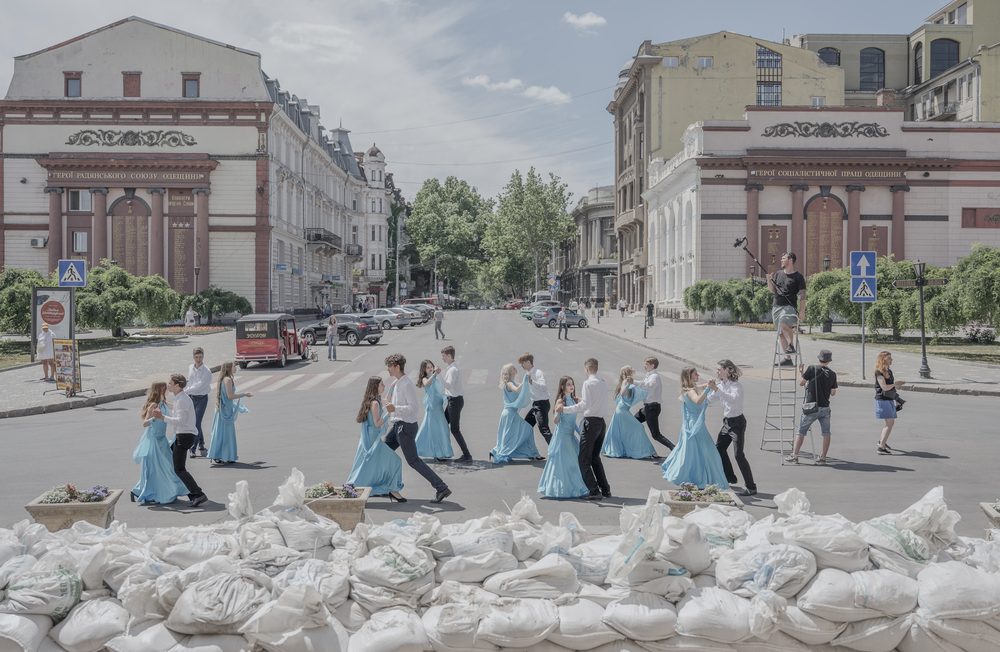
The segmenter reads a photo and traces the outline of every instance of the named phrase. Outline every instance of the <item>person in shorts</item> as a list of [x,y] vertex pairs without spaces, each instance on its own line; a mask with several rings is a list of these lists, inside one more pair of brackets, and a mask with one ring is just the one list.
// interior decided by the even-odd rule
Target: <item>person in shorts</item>
[[816,403],[817,409],[810,414],[802,413],[798,434],[794,437],[793,451],[784,461],[791,464],[798,464],[799,453],[807,433],[814,422],[819,421],[822,438],[822,448],[820,457],[815,460],[816,465],[826,465],[831,438],[831,415],[830,400],[837,392],[837,373],[828,367],[833,358],[830,350],[820,350],[818,358],[819,365],[811,365],[806,369],[803,364],[799,366],[800,379],[799,384],[805,387],[805,403]]
[[795,270],[797,256],[792,252],[786,252],[781,259],[781,269],[767,275],[768,287],[773,295],[772,319],[781,339],[781,347],[786,355],[782,361],[775,360],[775,366],[790,366],[794,364],[790,356],[794,352],[795,332],[800,321],[804,321],[805,297],[806,282],[802,274]]

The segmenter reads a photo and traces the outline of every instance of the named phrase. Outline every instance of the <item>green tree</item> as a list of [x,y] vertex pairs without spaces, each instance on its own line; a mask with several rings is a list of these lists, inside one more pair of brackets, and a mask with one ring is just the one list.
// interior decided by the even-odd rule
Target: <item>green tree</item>
[[704,280],[700,280],[684,289],[683,298],[685,306],[695,314],[706,312],[705,304],[703,300],[703,296],[705,289],[713,282]]
[[949,289],[950,301],[955,302],[960,308],[966,323],[977,323],[990,326],[995,329],[1000,328],[1000,249],[978,244],[973,246],[971,253],[959,260],[954,268]]
[[30,333],[32,310],[31,301],[33,288],[37,286],[55,285],[55,281],[47,279],[35,270],[6,267],[0,272],[0,331],[26,335]]
[[242,315],[251,313],[253,309],[251,304],[245,297],[234,292],[216,287],[212,286],[197,294],[184,295],[181,300],[180,312],[185,312],[189,306],[202,315],[207,315],[209,323],[213,323],[216,315],[236,312]]
[[179,316],[180,295],[170,287],[162,276],[134,276],[121,267],[104,262],[89,271],[87,287],[78,289],[76,293],[77,321],[84,326],[109,329],[116,333],[123,327],[133,323],[141,317],[147,324],[158,324]]

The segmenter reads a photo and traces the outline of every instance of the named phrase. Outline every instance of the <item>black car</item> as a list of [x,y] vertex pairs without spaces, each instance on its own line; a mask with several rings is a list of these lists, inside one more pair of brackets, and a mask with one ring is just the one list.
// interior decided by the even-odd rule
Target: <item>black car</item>
[[[336,314],[339,340],[353,346],[358,345],[363,340],[373,345],[379,342],[383,334],[381,327],[373,318],[354,314]],[[325,343],[327,322],[323,321],[300,329],[300,336],[311,345],[321,342]]]

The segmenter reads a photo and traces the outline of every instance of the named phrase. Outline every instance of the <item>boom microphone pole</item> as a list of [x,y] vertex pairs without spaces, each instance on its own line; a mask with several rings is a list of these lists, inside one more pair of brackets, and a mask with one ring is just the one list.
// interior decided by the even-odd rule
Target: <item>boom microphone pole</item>
[[748,238],[744,236],[736,239],[733,245],[734,248],[742,248],[753,261],[755,263],[759,266],[765,276],[768,274],[768,271],[751,251],[747,247]]

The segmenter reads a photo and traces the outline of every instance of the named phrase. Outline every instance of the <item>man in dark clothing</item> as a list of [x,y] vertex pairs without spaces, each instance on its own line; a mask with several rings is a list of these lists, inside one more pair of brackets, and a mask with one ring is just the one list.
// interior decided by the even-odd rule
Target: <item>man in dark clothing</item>
[[[821,427],[822,443],[821,456],[814,461],[818,465],[826,465],[831,438],[831,417],[830,398],[838,393],[837,374],[828,366],[832,360],[832,352],[824,349],[820,351],[818,358],[819,365],[810,365],[807,369],[801,364],[799,369],[800,377],[799,384],[806,388],[802,414],[798,433],[795,437],[792,454],[785,458],[786,463],[797,464],[799,452],[810,427],[815,421],[819,421]],[[811,403],[815,403],[815,410],[807,413],[806,408],[812,409]]]
[[[794,353],[795,333],[799,322],[804,320],[806,282],[802,274],[795,270],[796,256],[793,252],[786,252],[781,259],[781,269],[767,275],[768,286],[773,296],[772,319],[780,335],[782,348],[786,355],[780,362],[775,359],[775,365],[790,366],[794,364],[789,354]],[[801,293],[801,304],[799,301]]]

